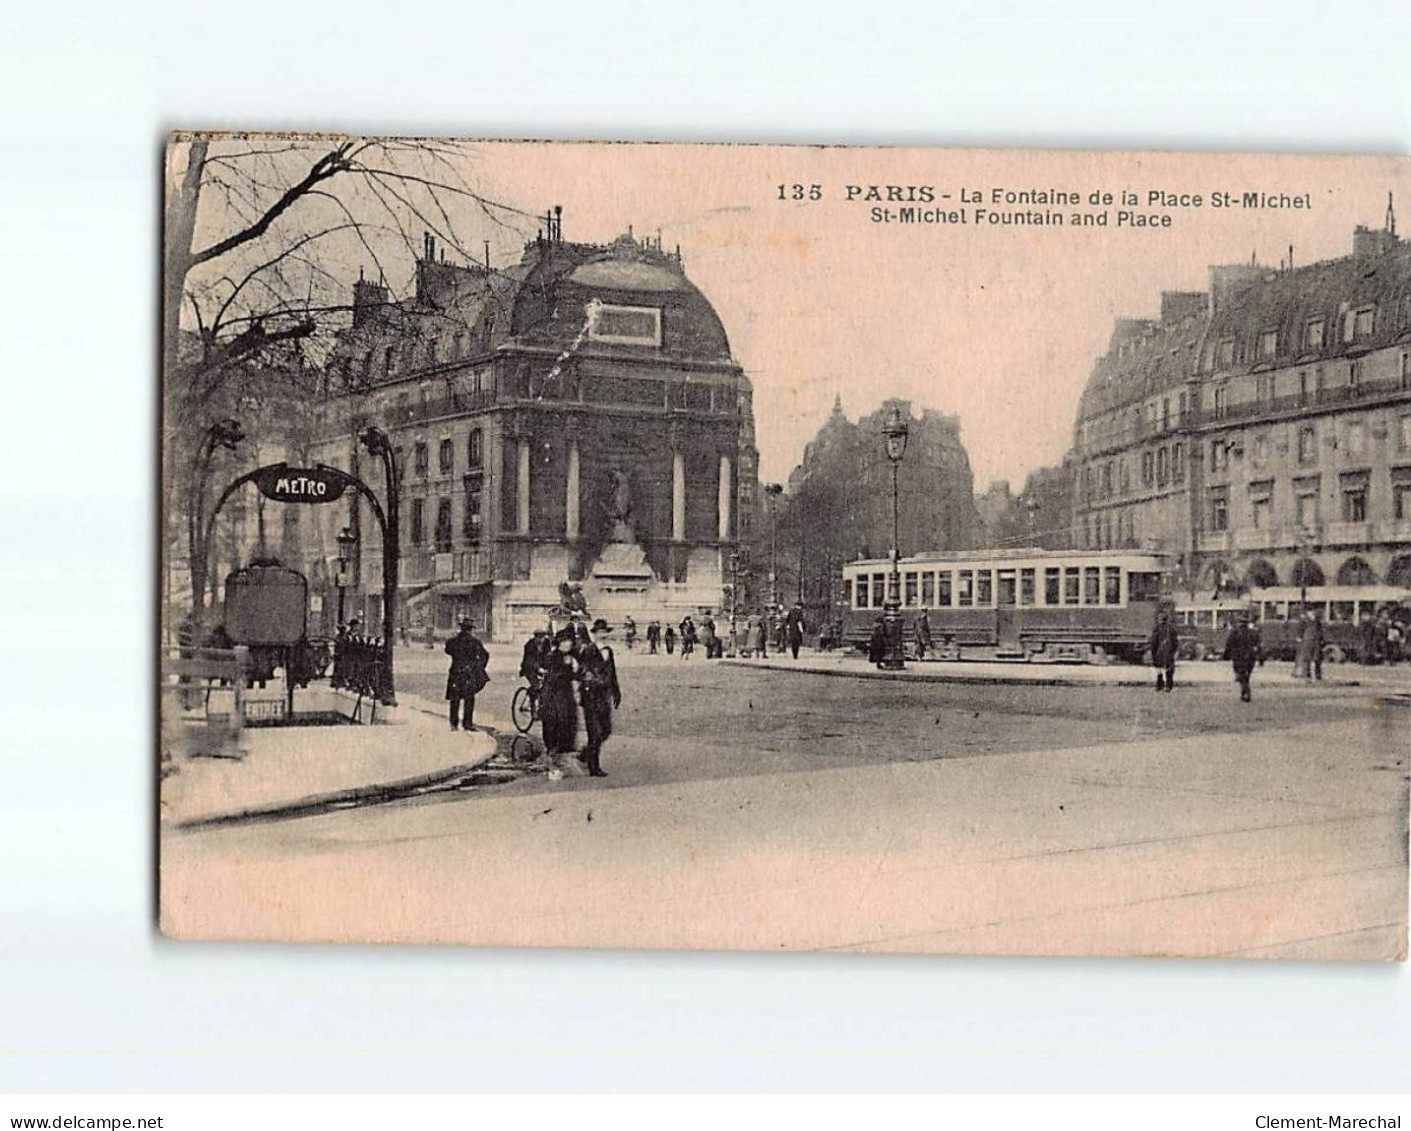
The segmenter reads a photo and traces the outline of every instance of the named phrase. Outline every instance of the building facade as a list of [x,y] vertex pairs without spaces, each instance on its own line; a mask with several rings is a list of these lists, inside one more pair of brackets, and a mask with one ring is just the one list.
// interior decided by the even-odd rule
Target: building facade
[[973,494],[973,473],[960,433],[960,418],[928,409],[915,416],[910,400],[889,400],[855,423],[846,418],[840,398],[789,478],[780,555],[781,600],[799,598],[810,612],[820,615],[835,602],[842,566],[857,559],[890,554],[893,534],[893,468],[886,454],[882,430],[895,404],[909,424],[908,444],[897,473],[899,551],[905,556],[922,550],[970,548],[977,544],[982,529]]
[[1179,554],[1182,584],[1193,592],[1269,585],[1372,584],[1411,586],[1411,247],[1397,237],[1391,205],[1383,229],[1356,228],[1351,255],[1298,268],[1267,269],[1256,264],[1211,267],[1209,293],[1166,293],[1156,320],[1119,319],[1105,356],[1098,359],[1079,406],[1074,434],[1074,532],[1080,547],[1137,546]]
[[[526,245],[520,262],[504,269],[449,263],[426,236],[413,299],[393,303],[381,283],[355,283],[353,324],[334,350],[319,457],[384,489],[382,475],[356,438],[370,424],[388,432],[400,471],[401,560],[398,623],[414,636],[446,632],[466,614],[498,640],[518,639],[544,624],[551,608],[580,595],[595,616],[649,618],[722,607],[732,553],[752,527],[757,487],[751,388],[712,306],[685,275],[680,253],[627,235],[606,246],[562,241],[561,215],[549,214],[541,237]],[[347,580],[357,609],[378,620],[382,551],[366,505],[356,502],[324,518],[310,555],[327,563],[339,525],[349,524],[359,547]]]

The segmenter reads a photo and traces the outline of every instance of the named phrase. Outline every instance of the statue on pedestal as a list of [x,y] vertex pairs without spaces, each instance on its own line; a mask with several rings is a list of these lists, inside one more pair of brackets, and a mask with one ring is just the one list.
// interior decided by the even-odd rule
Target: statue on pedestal
[[636,542],[630,522],[633,510],[630,483],[628,475],[625,471],[615,468],[610,473],[612,484],[612,497],[610,513],[612,521],[612,527],[609,540],[613,542],[630,543]]

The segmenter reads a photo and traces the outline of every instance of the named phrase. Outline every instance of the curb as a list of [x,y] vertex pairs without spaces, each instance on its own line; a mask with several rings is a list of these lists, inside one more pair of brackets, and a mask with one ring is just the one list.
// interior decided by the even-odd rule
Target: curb
[[[785,665],[775,663],[725,658],[719,662],[733,666],[760,669],[804,675],[880,681],[1021,687],[1076,687],[1080,688],[1147,687],[1151,682],[1151,675],[1145,668],[1141,675],[1124,676],[1112,681],[1068,678],[1059,675],[1045,676],[1018,675],[1014,677],[962,672],[944,674],[909,670],[901,673],[890,673],[874,670],[843,670]],[[1186,683],[1185,688],[1225,687],[1225,681],[1212,682]],[[1324,681],[1329,686],[1360,687],[1360,680]]]
[[[478,726],[478,731],[489,739],[489,749],[472,760],[408,778],[348,788],[219,813],[188,818],[174,823],[177,830],[188,831],[261,820],[290,819],[313,814],[330,807],[390,801],[475,772],[493,758],[499,746],[500,732],[495,727]],[[443,717],[441,709],[418,695],[399,695],[399,706],[439,718]]]
[[176,824],[177,830],[188,831],[259,820],[289,819],[312,814],[332,806],[391,801],[429,787],[472,774],[494,755],[494,745],[489,752],[477,760],[410,778],[307,796],[299,799],[187,819]]

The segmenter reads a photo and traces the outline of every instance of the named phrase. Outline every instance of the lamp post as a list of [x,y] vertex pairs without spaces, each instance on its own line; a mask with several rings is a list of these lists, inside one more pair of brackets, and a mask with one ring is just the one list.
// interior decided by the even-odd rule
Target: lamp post
[[397,595],[400,547],[399,536],[399,473],[391,440],[382,429],[370,426],[363,430],[359,438],[365,449],[382,463],[386,493],[385,536],[383,548],[383,591],[382,628],[383,650],[382,676],[379,699],[385,705],[396,706],[393,672],[393,637],[394,607]]
[[358,541],[357,537],[348,526],[345,526],[337,536],[338,552],[338,567],[336,582],[338,592],[337,625],[341,627],[344,623],[345,615],[345,594],[348,577],[348,568]]
[[769,604],[771,617],[777,605],[777,505],[777,501],[784,489],[781,484],[773,483],[764,485],[764,490],[770,501],[770,554],[769,577]]
[[203,619],[209,562],[209,548],[205,536],[205,505],[209,473],[216,451],[222,449],[233,452],[238,444],[245,439],[245,433],[239,422],[231,417],[211,423],[202,436],[194,459],[191,490],[188,502],[188,554],[192,588],[192,620],[198,627]]
[[893,477],[892,506],[893,528],[891,563],[887,597],[884,603],[884,619],[888,648],[882,667],[887,670],[901,670],[905,667],[902,623],[901,618],[901,581],[899,564],[899,467],[905,453],[909,428],[898,403],[893,403],[889,416],[883,430],[886,454],[892,465]]

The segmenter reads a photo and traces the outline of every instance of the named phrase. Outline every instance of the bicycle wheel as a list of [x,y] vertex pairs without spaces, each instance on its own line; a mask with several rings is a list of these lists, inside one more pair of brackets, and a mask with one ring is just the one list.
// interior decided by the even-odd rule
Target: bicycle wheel
[[517,730],[521,733],[528,733],[536,718],[535,703],[528,687],[519,687],[514,693],[511,706],[512,720]]

